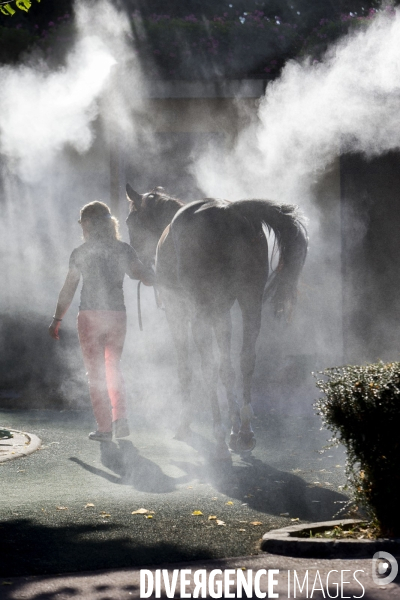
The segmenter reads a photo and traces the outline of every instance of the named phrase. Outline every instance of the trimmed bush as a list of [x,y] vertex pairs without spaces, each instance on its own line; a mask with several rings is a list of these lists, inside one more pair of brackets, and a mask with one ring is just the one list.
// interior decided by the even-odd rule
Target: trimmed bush
[[381,362],[364,366],[349,366],[328,369],[319,374],[325,377],[317,381],[317,386],[325,395],[314,404],[315,411],[321,416],[324,426],[333,433],[332,443],[343,443],[347,451],[346,473],[355,503],[365,508],[372,521],[376,521],[383,535],[400,537],[400,362],[385,364]]

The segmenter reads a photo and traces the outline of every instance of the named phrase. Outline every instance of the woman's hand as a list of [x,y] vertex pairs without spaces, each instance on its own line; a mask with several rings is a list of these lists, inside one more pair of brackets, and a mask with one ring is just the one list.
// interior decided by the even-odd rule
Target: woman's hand
[[80,280],[80,273],[75,267],[70,267],[64,283],[59,295],[58,300],[53,319],[49,327],[49,334],[54,340],[59,340],[59,330],[63,316],[67,311],[71,303]]
[[58,340],[59,340],[59,329],[62,321],[53,319],[49,327],[49,334],[53,339]]

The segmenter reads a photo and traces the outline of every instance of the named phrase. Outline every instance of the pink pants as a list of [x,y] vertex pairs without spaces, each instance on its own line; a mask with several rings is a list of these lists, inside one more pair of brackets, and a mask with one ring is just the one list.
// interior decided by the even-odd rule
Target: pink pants
[[108,432],[112,430],[112,421],[126,417],[126,398],[125,387],[120,365],[120,361],[126,333],[126,313],[122,311],[100,310],[85,310],[79,312],[77,321],[79,338],[89,382],[89,389],[91,401],[98,431],[103,432]]

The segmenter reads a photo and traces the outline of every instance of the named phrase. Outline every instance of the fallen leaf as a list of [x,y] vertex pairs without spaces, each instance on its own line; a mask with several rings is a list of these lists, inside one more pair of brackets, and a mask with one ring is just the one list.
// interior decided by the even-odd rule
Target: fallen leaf
[[263,524],[263,523],[259,521],[254,521],[249,523],[251,524],[249,525],[258,526]]
[[88,503],[83,507],[86,508],[93,507],[96,506],[92,503]]
[[192,512],[192,516],[201,516],[204,514],[199,510],[195,510]]
[[228,501],[224,504],[228,505],[232,505],[235,503],[232,501]]
[[244,532],[247,531],[243,528],[239,528],[238,531]]
[[131,514],[133,515],[135,514],[139,514],[143,515],[149,513],[149,510],[148,510],[144,508],[139,508],[141,509],[137,509],[137,510],[132,512]]
[[213,497],[210,499],[214,500],[218,500],[218,498],[217,497]]
[[193,486],[187,486],[187,489],[193,489]]
[[101,511],[100,516],[102,516],[104,518],[111,517],[111,514],[110,514],[105,511]]
[[62,506],[56,506],[56,509],[59,510],[68,510],[68,507]]
[[225,522],[221,520],[217,520],[216,522],[218,526],[226,526]]
[[216,516],[212,515],[211,514],[208,518],[208,520],[216,520],[217,518]]
[[299,521],[299,518],[291,518],[291,521],[294,522]]
[[145,518],[148,519],[152,519],[153,517],[153,515],[149,514],[150,515],[145,515]]
[[338,465],[335,465],[336,468],[342,468],[342,465],[336,464]]

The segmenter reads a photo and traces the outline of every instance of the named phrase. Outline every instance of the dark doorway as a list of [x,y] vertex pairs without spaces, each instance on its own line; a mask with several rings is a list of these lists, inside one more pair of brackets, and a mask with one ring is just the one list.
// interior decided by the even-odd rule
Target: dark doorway
[[350,363],[373,362],[378,360],[391,361],[399,359],[400,290],[400,152],[392,152],[371,160],[366,160],[365,156],[357,154],[341,156],[342,219],[343,316],[345,361]]

